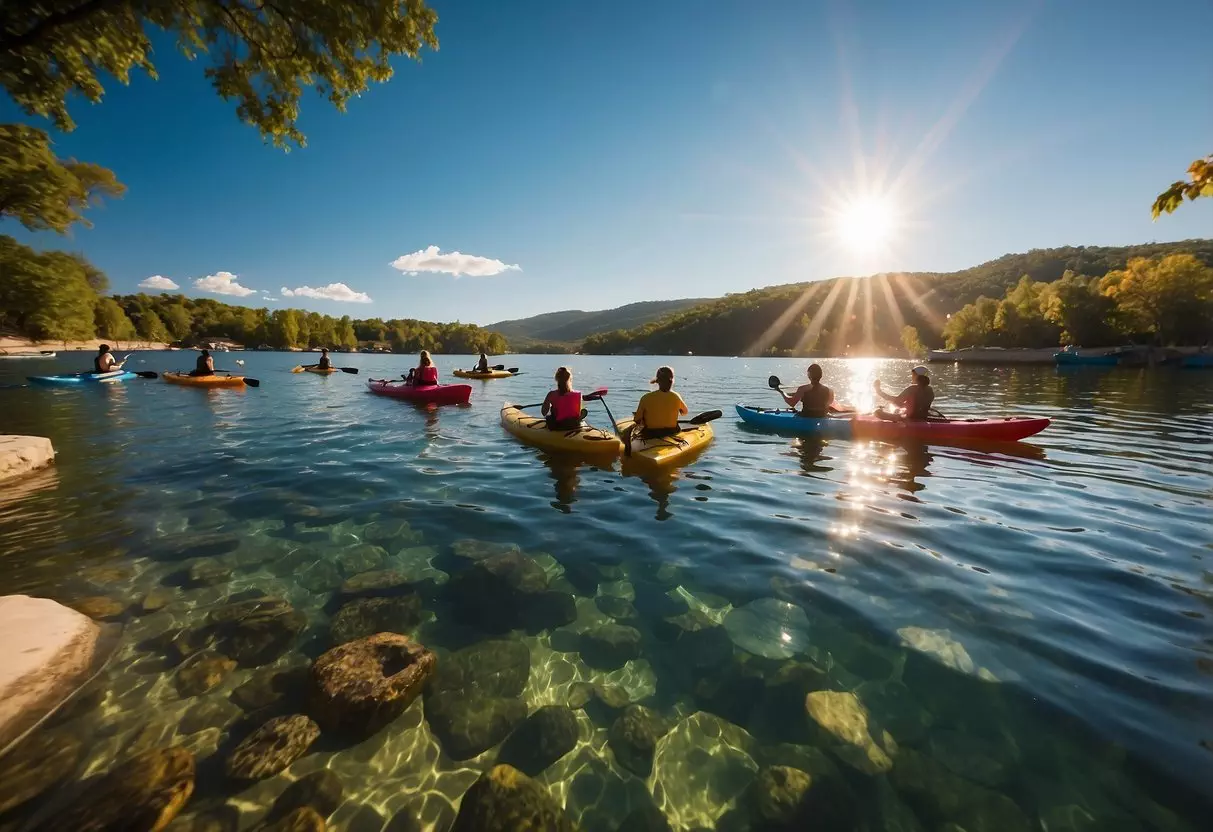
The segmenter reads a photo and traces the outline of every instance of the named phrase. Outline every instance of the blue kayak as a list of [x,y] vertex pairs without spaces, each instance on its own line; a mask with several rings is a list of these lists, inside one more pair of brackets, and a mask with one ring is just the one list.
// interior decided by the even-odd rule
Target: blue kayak
[[772,430],[794,434],[841,438],[848,438],[852,436],[853,419],[849,417],[810,418],[797,415],[795,411],[788,409],[771,409],[739,404],[736,408],[738,415],[745,423]]
[[124,370],[115,370],[100,374],[88,372],[84,373],[52,375],[46,376],[31,376],[27,379],[32,383],[47,385],[70,385],[93,384],[122,381],[137,377],[137,373]]

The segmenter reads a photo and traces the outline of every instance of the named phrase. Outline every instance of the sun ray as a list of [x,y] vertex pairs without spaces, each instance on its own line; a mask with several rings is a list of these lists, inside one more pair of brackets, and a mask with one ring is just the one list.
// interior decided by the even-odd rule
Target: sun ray
[[808,286],[796,300],[752,343],[747,351],[746,355],[762,355],[783,333],[809,302],[819,291],[824,284],[819,282]]
[[830,348],[830,354],[835,355],[849,354],[847,339],[850,333],[850,325],[858,292],[859,280],[848,280],[849,290],[847,300],[841,318],[841,324],[833,334],[832,342]]
[[942,329],[945,320],[929,306],[924,295],[910,285],[920,283],[913,275],[901,273],[894,276],[894,288],[900,288],[903,295],[922,318],[926,320],[934,330],[938,331]]
[[905,320],[895,296],[887,274],[879,274],[876,279],[880,286],[886,302],[886,306],[893,317],[896,333],[899,337],[902,329],[905,325]]
[[833,280],[830,290],[817,313],[810,321],[809,325],[795,347],[795,352],[800,355],[811,346],[815,347],[826,319],[835,304],[843,286],[843,279]]

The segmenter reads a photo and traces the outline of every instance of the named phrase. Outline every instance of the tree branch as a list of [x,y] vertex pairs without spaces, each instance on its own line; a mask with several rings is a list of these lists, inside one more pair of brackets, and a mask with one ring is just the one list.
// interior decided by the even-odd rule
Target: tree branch
[[49,36],[57,28],[75,23],[109,7],[129,6],[128,0],[86,0],[79,5],[48,16],[38,21],[26,32],[6,37],[0,38],[0,51],[17,51],[39,43],[43,39]]

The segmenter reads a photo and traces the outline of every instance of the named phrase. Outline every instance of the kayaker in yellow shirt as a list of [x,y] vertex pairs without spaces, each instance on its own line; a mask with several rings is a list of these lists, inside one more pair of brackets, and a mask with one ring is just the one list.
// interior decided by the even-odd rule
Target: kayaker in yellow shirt
[[646,438],[672,435],[679,431],[678,419],[689,412],[686,404],[680,395],[672,390],[674,379],[674,370],[668,366],[661,366],[657,371],[656,376],[650,383],[657,384],[659,389],[648,393],[641,397],[635,413],[635,428],[641,431],[641,436]]

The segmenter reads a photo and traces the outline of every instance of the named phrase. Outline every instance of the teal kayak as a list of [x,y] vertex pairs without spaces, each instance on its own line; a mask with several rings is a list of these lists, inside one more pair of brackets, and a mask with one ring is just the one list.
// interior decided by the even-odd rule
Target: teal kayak
[[804,417],[789,409],[771,409],[739,404],[735,409],[744,423],[775,431],[793,434],[840,438],[848,438],[852,436],[853,419],[849,417],[834,417],[816,418]]
[[44,385],[71,385],[92,384],[123,381],[137,377],[137,372],[122,370],[114,370],[109,372],[100,374],[88,372],[82,373],[41,376],[29,376],[28,380],[33,383]]

